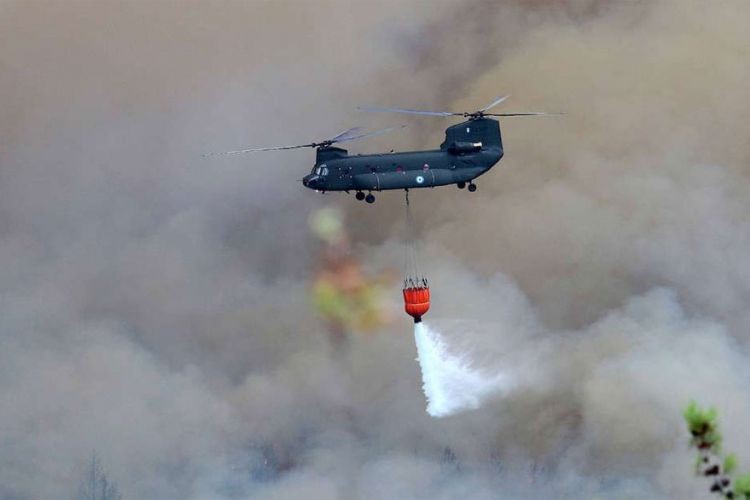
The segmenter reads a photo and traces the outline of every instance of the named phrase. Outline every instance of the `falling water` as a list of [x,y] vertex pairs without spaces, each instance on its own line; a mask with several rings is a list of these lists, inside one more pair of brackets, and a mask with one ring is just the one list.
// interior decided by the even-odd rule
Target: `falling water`
[[427,401],[427,413],[434,417],[442,417],[449,416],[461,411],[478,408],[486,396],[507,389],[510,385],[509,377],[503,373],[487,375],[473,369],[466,358],[449,353],[438,333],[430,329],[425,323],[415,323],[414,332],[419,364],[422,372],[423,388]]

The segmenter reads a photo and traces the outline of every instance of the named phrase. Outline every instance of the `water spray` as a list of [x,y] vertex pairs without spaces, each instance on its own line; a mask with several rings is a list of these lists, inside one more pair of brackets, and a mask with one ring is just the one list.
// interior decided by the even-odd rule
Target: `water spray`
[[422,322],[415,324],[414,333],[418,356],[417,358],[422,372],[423,391],[427,400],[427,413],[433,417],[446,417],[460,412],[479,408],[486,397],[491,394],[501,392],[509,388],[511,384],[509,376],[504,373],[489,374],[483,373],[473,368],[470,361],[467,357],[451,353],[437,331]]

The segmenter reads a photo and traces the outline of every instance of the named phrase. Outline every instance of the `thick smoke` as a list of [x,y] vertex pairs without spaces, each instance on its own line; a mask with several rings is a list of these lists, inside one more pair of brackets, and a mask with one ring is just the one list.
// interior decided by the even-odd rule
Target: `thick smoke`
[[[705,485],[690,478],[692,463],[680,422],[680,408],[691,398],[719,406],[727,445],[750,467],[748,360],[750,249],[750,119],[750,9],[745,2],[617,2],[542,0],[530,2],[363,3],[273,2],[6,2],[0,6],[0,307],[0,498],[62,498],[74,493],[91,449],[95,449],[126,498],[193,499],[222,498],[575,498],[599,496],[703,498]],[[451,188],[416,192],[412,198],[434,297],[429,319],[451,344],[488,370],[511,366],[519,387],[471,412],[437,421],[426,415],[409,319],[374,336],[352,336],[347,351],[333,351],[309,304],[308,288],[318,249],[306,226],[312,208],[335,202],[347,211],[357,253],[375,269],[400,265],[401,193],[383,193],[373,207],[337,195],[316,196],[296,182],[313,163],[309,151],[216,160],[201,159],[204,152],[318,140],[351,126],[400,123],[399,117],[363,116],[354,110],[362,104],[471,109],[502,93],[512,94],[504,110],[566,111],[564,118],[502,120],[506,157],[478,183],[475,195]],[[353,152],[435,146],[447,121],[408,120],[410,132],[351,146]]]

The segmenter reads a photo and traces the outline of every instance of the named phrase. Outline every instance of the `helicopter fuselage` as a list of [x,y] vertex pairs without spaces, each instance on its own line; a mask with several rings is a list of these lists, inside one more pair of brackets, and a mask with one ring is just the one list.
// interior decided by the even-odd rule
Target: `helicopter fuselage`
[[498,121],[481,117],[446,128],[446,140],[435,150],[349,156],[345,149],[330,146],[317,149],[316,165],[310,174],[304,177],[303,185],[317,191],[377,191],[434,187],[455,184],[462,185],[470,182],[493,167],[504,156]]

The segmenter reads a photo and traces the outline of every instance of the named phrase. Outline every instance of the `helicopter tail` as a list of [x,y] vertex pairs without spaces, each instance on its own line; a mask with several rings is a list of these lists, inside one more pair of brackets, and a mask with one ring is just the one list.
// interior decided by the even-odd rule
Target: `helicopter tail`
[[447,149],[459,144],[481,144],[481,149],[495,149],[502,151],[503,147],[499,124],[496,120],[480,118],[461,123],[447,128],[446,133],[445,142],[441,145],[441,149]]
[[470,123],[475,132],[485,147],[494,147],[502,150],[503,148],[499,122],[495,120],[489,120],[483,119],[481,120],[476,120]]

